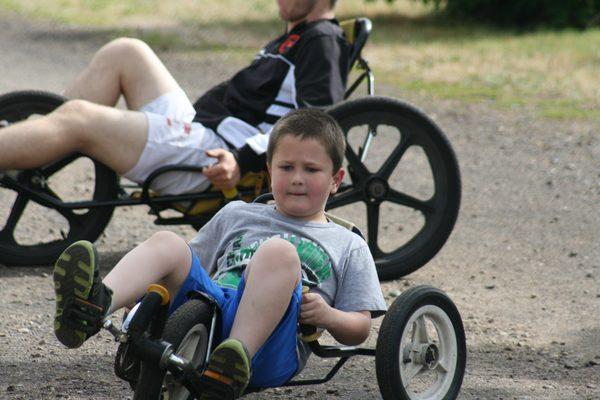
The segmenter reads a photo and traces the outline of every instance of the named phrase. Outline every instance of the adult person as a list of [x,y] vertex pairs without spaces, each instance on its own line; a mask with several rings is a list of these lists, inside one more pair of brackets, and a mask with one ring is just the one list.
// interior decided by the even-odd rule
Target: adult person
[[[103,163],[130,180],[141,183],[156,169],[166,164],[191,164],[205,167],[202,174],[178,172],[177,176],[166,174],[155,180],[152,189],[158,192],[174,194],[205,190],[211,183],[222,189],[233,188],[243,172],[265,169],[265,154],[269,131],[276,120],[293,109],[305,107],[326,107],[342,99],[347,78],[349,46],[335,18],[335,0],[278,0],[280,18],[287,23],[285,33],[267,44],[249,65],[234,75],[231,79],[216,86],[201,97],[194,108],[181,88],[154,52],[143,42],[137,39],[121,38],[108,43],[96,53],[87,67],[63,93],[70,100],[45,117],[26,120],[0,129],[0,171],[34,168],[53,162],[74,152],[83,153]],[[122,94],[129,110],[113,108]]]

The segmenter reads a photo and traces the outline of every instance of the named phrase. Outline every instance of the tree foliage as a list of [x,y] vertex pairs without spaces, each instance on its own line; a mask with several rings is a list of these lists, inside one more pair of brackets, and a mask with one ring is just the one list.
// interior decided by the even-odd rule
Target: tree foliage
[[[515,26],[521,28],[528,28],[540,26],[547,26],[559,28],[571,27],[584,28],[600,25],[600,0],[411,0],[435,5],[437,9],[445,12],[452,17],[464,18],[487,22],[503,26]],[[385,0],[391,3],[396,0]]]

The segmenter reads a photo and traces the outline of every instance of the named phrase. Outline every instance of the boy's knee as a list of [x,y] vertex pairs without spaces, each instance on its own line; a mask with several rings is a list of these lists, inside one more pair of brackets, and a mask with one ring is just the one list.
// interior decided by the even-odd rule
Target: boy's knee
[[174,233],[170,231],[158,231],[151,236],[147,241],[147,242],[153,246],[161,247],[167,250],[172,249],[183,246],[187,246],[187,244],[181,237]]
[[169,264],[181,265],[185,264],[188,256],[190,252],[189,247],[186,241],[175,233],[168,231],[159,231],[154,234],[143,243],[153,250],[153,254],[157,257],[165,257],[165,262]]
[[262,255],[276,261],[277,262],[271,263],[277,266],[275,267],[280,270],[283,269],[289,270],[295,274],[300,274],[300,260],[295,246],[285,239],[277,238],[270,238],[259,246],[259,250],[263,253]]

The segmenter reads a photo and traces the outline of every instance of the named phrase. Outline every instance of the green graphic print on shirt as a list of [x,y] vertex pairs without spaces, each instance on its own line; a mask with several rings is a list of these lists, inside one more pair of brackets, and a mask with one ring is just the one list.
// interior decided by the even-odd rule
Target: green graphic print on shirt
[[[301,263],[303,280],[308,281],[312,284],[318,285],[326,279],[330,277],[332,273],[332,266],[330,258],[324,249],[312,240],[292,234],[282,234],[277,236],[288,241],[295,246]],[[259,240],[242,247],[242,241],[244,236],[243,234],[234,239],[232,250],[226,256],[226,260],[227,266],[216,275],[214,279],[220,287],[237,288],[242,276],[243,272],[251,258],[259,247],[266,239]]]

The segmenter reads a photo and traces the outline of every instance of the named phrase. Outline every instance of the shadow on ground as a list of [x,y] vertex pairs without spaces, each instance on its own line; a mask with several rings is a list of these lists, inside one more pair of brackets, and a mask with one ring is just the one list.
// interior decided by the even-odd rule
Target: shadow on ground
[[[37,276],[46,276],[43,274],[51,274],[53,270],[53,266],[36,266],[38,267],[8,266],[0,265],[0,279],[7,278],[18,278],[28,276],[32,277]],[[104,276],[109,273],[116,263],[126,254],[128,250],[124,251],[106,252],[99,252],[100,266],[99,270],[101,275]]]

